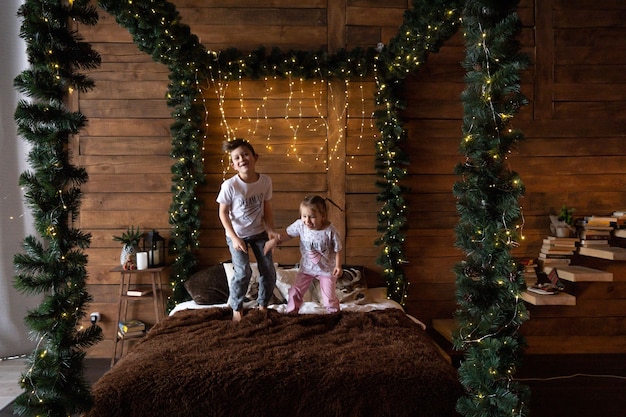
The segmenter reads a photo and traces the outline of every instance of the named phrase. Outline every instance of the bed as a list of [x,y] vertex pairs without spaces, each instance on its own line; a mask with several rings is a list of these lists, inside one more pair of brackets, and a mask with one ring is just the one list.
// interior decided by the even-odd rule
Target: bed
[[299,313],[284,314],[284,293],[295,273],[281,269],[277,282],[276,301],[265,313],[249,305],[240,323],[231,322],[232,313],[223,299],[227,286],[220,276],[219,285],[211,284],[213,304],[198,303],[195,299],[178,305],[169,316],[156,325],[93,386],[94,405],[85,417],[218,416],[222,417],[255,416],[279,417],[284,416],[314,417],[351,416],[393,417],[412,416],[458,416],[454,405],[463,392],[456,371],[440,352],[420,321],[407,315],[397,303],[386,299],[384,289],[354,285],[337,289],[341,296],[341,311],[328,315],[315,297],[314,286]]

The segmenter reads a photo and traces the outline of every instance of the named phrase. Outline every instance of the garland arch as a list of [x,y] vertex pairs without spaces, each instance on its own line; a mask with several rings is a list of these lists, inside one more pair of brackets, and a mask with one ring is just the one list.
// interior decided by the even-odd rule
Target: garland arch
[[[204,132],[204,109],[198,101],[199,80],[208,79],[213,69],[220,68],[225,73],[244,73],[248,76],[295,74],[304,77],[319,76],[312,69],[322,69],[328,77],[348,77],[370,68],[377,82],[375,119],[381,135],[376,144],[375,166],[381,190],[378,198],[383,204],[378,216],[380,236],[376,243],[382,248],[377,262],[382,265],[389,297],[403,303],[409,284],[401,266],[405,261],[403,249],[406,205],[402,182],[410,159],[399,145],[407,138],[401,116],[403,105],[398,93],[407,74],[418,69],[460,26],[462,12],[472,26],[465,25],[466,30],[485,35],[481,22],[494,16],[505,21],[498,29],[518,26],[514,12],[518,0],[511,0],[496,6],[487,0],[414,0],[396,36],[381,51],[357,50],[330,56],[323,52],[287,52],[259,50],[245,55],[230,49],[217,56],[205,50],[188,26],[182,23],[175,6],[166,0],[135,1],[98,0],[98,4],[130,32],[139,49],[170,69],[167,105],[173,109],[172,140],[172,199],[168,219],[172,226],[171,249],[175,255],[172,278],[173,303],[185,296],[183,284],[198,263],[193,251],[198,245],[200,203],[195,195],[196,187],[204,182],[202,151]],[[34,143],[46,142],[30,158],[36,167],[35,174],[44,172],[41,160],[55,161],[63,175],[47,185],[37,180],[37,175],[23,175],[22,182],[31,188],[26,197],[37,210],[38,231],[44,238],[44,246],[31,236],[24,241],[28,256],[16,255],[17,287],[32,293],[54,290],[53,297],[27,318],[40,341],[22,381],[25,391],[16,402],[19,415],[67,415],[90,406],[90,397],[82,377],[82,350],[101,339],[97,326],[77,332],[75,326],[85,314],[85,307],[91,299],[84,289],[86,258],[79,249],[89,247],[90,237],[64,224],[60,217],[78,214],[81,184],[87,181],[86,173],[70,165],[65,148],[69,134],[78,132],[85,122],[81,113],[68,113],[61,101],[70,88],[88,91],[94,84],[76,70],[99,65],[99,58],[67,23],[71,19],[88,25],[97,24],[97,15],[87,0],[27,0],[19,12],[25,21],[21,35],[28,43],[29,60],[36,69],[16,78],[16,86],[39,101],[51,100],[55,107],[46,104],[20,105],[16,114],[21,133]],[[461,376],[469,397],[459,403],[459,411],[467,415],[495,406],[484,400],[498,384],[477,388],[484,379],[475,370]],[[507,327],[506,341],[516,341],[516,330],[524,319],[521,301],[515,298],[516,316],[504,315],[514,326]],[[499,366],[499,380],[510,382],[518,350],[508,348],[506,365]],[[515,294],[521,276],[517,265],[511,262],[504,268],[513,285],[500,291]],[[508,410],[523,415],[515,389],[506,391]],[[52,367],[70,382],[63,386],[52,385],[46,375]],[[509,187],[516,180],[499,164],[496,177],[506,176],[498,184]],[[504,153],[521,135],[510,135],[498,145],[498,154]],[[485,86],[484,67],[474,67],[474,86]],[[469,272],[466,267],[459,275],[471,278],[491,278],[487,272]],[[61,263],[69,273],[64,280],[58,272],[50,279],[49,267],[57,267]],[[461,248],[467,237],[476,233],[459,227],[457,242]],[[460,185],[456,191],[459,200],[476,190]],[[49,130],[58,120],[60,114],[66,121],[54,136]],[[488,323],[487,328],[498,339],[503,325]],[[65,283],[77,292],[57,291],[58,283]],[[49,324],[60,317],[66,325],[61,327]],[[459,299],[474,308],[473,301],[460,294]],[[43,248],[50,244],[61,249],[51,253]],[[485,100],[469,104],[483,110]],[[462,346],[472,345],[472,340],[460,337]],[[507,102],[520,101],[503,95],[497,98]],[[462,173],[469,176],[476,173],[475,167]],[[504,31],[504,37],[515,36],[515,31]],[[523,70],[524,64],[510,67],[515,71]],[[460,204],[462,216],[469,204]],[[60,216],[51,222],[50,211]],[[492,379],[493,367],[484,373]],[[506,117],[511,117],[515,109],[508,109]],[[459,314],[463,318],[471,319],[472,314]],[[494,144],[489,144],[485,153],[489,154]],[[501,118],[495,128],[504,127]],[[515,222],[515,210],[508,220]],[[478,305],[478,314],[486,309]],[[480,37],[471,41],[481,44]],[[38,42],[47,38],[50,44]]]
[[404,21],[396,36],[380,52],[374,49],[343,51],[331,56],[324,52],[290,51],[284,53],[276,49],[267,54],[264,48],[246,54],[232,49],[215,54],[205,49],[187,25],[183,24],[174,5],[165,0],[153,0],[149,2],[122,2],[111,0],[99,0],[99,5],[116,19],[117,23],[128,30],[139,49],[170,68],[170,82],[167,95],[168,105],[173,108],[172,147],[173,198],[169,214],[172,227],[171,249],[175,257],[171,282],[173,292],[169,305],[183,300],[186,295],[183,284],[197,264],[193,251],[198,245],[200,203],[195,196],[195,188],[205,179],[202,170],[202,146],[204,126],[204,109],[198,99],[200,93],[199,82],[210,77],[217,78],[217,71],[228,80],[228,74],[244,74],[252,79],[268,75],[284,77],[288,75],[306,78],[323,77],[348,79],[355,76],[375,73],[378,89],[376,103],[381,109],[375,112],[378,127],[382,134],[376,146],[376,167],[381,191],[378,198],[383,204],[378,216],[380,236],[376,243],[383,248],[377,261],[382,267],[390,298],[403,303],[409,283],[401,268],[405,260],[403,249],[406,204],[403,194],[407,191],[399,183],[405,177],[408,158],[398,145],[407,138],[400,115],[403,104],[397,97],[403,79],[425,62],[428,54],[436,51],[459,28],[461,1],[415,1],[413,8],[405,12]]

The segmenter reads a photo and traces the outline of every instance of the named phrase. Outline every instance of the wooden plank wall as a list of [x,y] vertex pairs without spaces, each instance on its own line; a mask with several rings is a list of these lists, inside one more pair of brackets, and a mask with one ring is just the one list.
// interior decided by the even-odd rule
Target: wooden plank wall
[[[204,267],[230,258],[218,218],[215,196],[224,177],[232,175],[221,151],[221,142],[228,137],[242,136],[251,140],[260,156],[257,169],[272,176],[275,193],[273,203],[277,228],[284,228],[298,216],[298,204],[307,193],[318,193],[329,197],[346,211],[330,208],[331,220],[345,235],[345,263],[368,265],[372,272],[367,274],[375,285],[382,285],[374,259],[378,250],[373,243],[376,237],[377,189],[374,185],[374,138],[378,133],[371,120],[375,88],[372,78],[349,82],[270,78],[265,80],[241,80],[225,83],[220,80],[207,80],[202,84],[208,118],[205,160],[207,183],[198,190],[203,201],[200,260]],[[108,271],[118,262],[120,246],[111,239],[130,225],[140,225],[144,230],[157,229],[167,238],[169,226],[167,213],[171,199],[170,189],[169,126],[171,122],[164,98],[168,81],[166,67],[154,63],[133,44],[130,35],[116,24],[112,17],[102,11],[99,25],[94,28],[81,28],[81,32],[103,56],[102,66],[90,74],[96,82],[96,90],[72,98],[76,105],[89,119],[89,126],[75,139],[74,154],[77,163],[87,168],[91,179],[83,189],[85,195],[80,218],[80,227],[94,234],[89,256],[90,292],[96,297],[90,311],[101,311],[103,318],[102,325],[107,339],[91,351],[92,356],[109,355],[114,328],[118,275]],[[208,5],[196,0],[174,1],[183,18],[210,51],[234,47],[245,51],[264,46],[287,49],[336,51],[342,48],[369,47],[388,40],[396,33],[408,1],[320,1],[215,1]],[[294,264],[300,256],[295,242],[276,252],[275,261]],[[129,313],[152,323],[149,303],[134,303]]]
[[[548,215],[557,213],[563,204],[576,208],[576,217],[607,214],[626,205],[625,183],[626,159],[624,106],[626,95],[623,72],[625,59],[626,5],[619,1],[597,2],[586,0],[545,0],[532,2],[522,0],[518,12],[524,25],[520,38],[524,51],[531,56],[533,64],[522,76],[522,90],[530,102],[513,121],[513,126],[521,128],[527,138],[509,156],[511,168],[519,173],[526,186],[526,196],[520,201],[524,217],[524,239],[514,252],[515,256],[537,258],[543,238],[550,234]],[[450,301],[456,285],[450,268],[463,257],[454,247],[454,227],[457,220],[454,199],[450,192],[456,179],[452,172],[454,165],[461,161],[458,151],[462,112],[458,97],[463,88],[463,74],[457,63],[463,58],[463,40],[458,33],[438,54],[431,56],[425,67],[407,83],[409,140],[406,146],[411,155],[410,178],[407,182],[413,191],[409,194],[408,275],[412,278],[407,309],[422,318],[451,317],[455,307]],[[614,272],[615,283],[576,284],[577,306],[529,306],[531,320],[522,328],[532,353],[553,353],[624,352],[626,348],[626,329],[623,324],[626,307],[626,262],[607,262],[579,257],[572,262]]]
[[[515,254],[536,257],[543,237],[549,233],[548,214],[557,211],[563,203],[577,208],[577,214],[602,214],[626,207],[626,148],[623,144],[626,122],[623,80],[626,6],[619,0],[596,2],[589,0],[522,0],[519,11],[523,24],[521,43],[535,63],[523,76],[523,91],[532,101],[513,122],[528,137],[510,157],[511,168],[519,172],[528,189],[523,202],[525,239]],[[343,213],[331,207],[332,221],[345,233],[345,263],[366,265],[372,285],[383,285],[375,259],[379,249],[374,245],[378,207],[373,142],[378,133],[372,125],[374,82],[370,79],[326,83],[297,80],[242,80],[223,85],[225,117],[220,113],[218,80],[206,81],[205,99],[208,115],[205,166],[208,182],[200,191],[203,201],[200,259],[203,266],[229,259],[214,200],[226,169],[219,143],[230,135],[249,137],[261,156],[257,168],[273,177],[276,225],[283,228],[296,218],[299,200],[307,193],[324,193],[346,209]],[[73,143],[74,161],[87,168],[91,179],[83,188],[85,195],[78,226],[94,235],[89,254],[90,291],[95,298],[91,311],[100,310],[107,339],[92,350],[91,355],[108,356],[113,332],[118,276],[108,272],[118,261],[120,245],[111,238],[130,225],[139,225],[145,230],[155,229],[169,237],[167,215],[170,202],[169,111],[164,101],[168,71],[137,49],[128,33],[103,11],[97,28],[78,28],[102,55],[102,67],[89,73],[96,82],[96,90],[72,97],[72,101],[89,119],[89,125]],[[462,109],[459,96],[464,87],[460,61],[465,57],[462,36],[458,34],[437,54],[431,55],[426,65],[406,82],[407,122],[410,140],[405,144],[412,162],[406,183],[410,188],[406,269],[411,281],[406,310],[428,323],[432,318],[451,317],[455,309],[453,265],[463,257],[454,247],[455,205],[451,190],[456,178],[452,170],[460,158],[457,151],[460,136]],[[411,0],[215,0],[209,4],[200,0],[173,0],[184,19],[209,50],[232,47],[250,51],[261,45],[308,50],[365,47],[387,42],[394,35]],[[275,252],[278,262],[291,263],[299,258],[296,245]],[[582,313],[567,312],[568,318],[587,316],[600,301],[594,298]],[[149,304],[131,312],[149,322]],[[613,300],[613,317],[617,308],[626,309],[623,297]],[[541,309],[532,315],[556,316]],[[538,325],[529,331],[546,332]]]

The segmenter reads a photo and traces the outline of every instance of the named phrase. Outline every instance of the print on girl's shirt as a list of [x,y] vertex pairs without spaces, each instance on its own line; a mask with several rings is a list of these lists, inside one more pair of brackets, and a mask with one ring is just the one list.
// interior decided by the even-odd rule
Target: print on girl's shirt
[[331,249],[326,241],[319,239],[324,236],[325,232],[316,230],[308,230],[304,232],[306,238],[311,238],[311,240],[303,240],[301,245],[305,252],[308,260],[314,265],[318,265],[322,259]]
[[322,257],[322,253],[318,251],[314,250],[308,250],[306,253],[308,258],[313,264],[317,265],[320,261]]

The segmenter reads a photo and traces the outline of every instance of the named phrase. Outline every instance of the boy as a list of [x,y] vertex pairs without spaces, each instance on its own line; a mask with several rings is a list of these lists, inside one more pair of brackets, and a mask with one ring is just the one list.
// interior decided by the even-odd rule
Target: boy
[[252,249],[257,261],[259,272],[259,288],[257,302],[261,311],[266,309],[275,286],[276,274],[271,253],[263,254],[264,245],[267,241],[280,236],[274,230],[273,216],[271,204],[272,192],[272,182],[270,177],[256,172],[256,164],[258,157],[252,145],[245,139],[238,138],[224,143],[222,149],[230,154],[230,164],[238,174],[223,182],[216,200],[219,204],[219,218],[225,230],[226,239],[231,255],[235,274],[229,285],[229,295],[228,304],[233,310],[233,322],[239,322],[242,317],[243,302],[252,274],[249,261],[248,246]]

